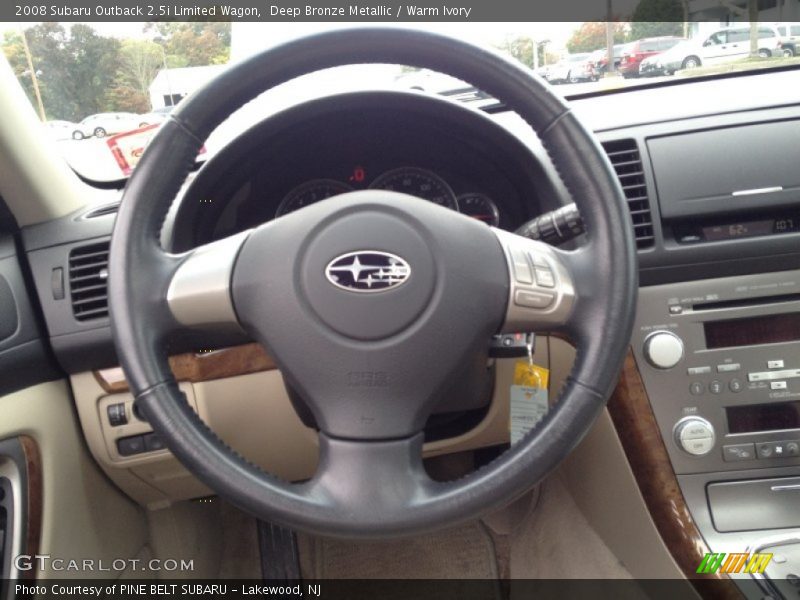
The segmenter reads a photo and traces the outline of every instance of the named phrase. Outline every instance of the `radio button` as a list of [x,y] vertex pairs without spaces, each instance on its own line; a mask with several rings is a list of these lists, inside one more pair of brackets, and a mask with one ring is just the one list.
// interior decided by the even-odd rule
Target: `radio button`
[[711,366],[701,366],[699,367],[690,367],[686,370],[688,375],[696,375],[707,374],[711,373]]
[[729,388],[731,392],[737,393],[742,391],[744,387],[742,382],[738,379],[732,379],[729,383]]
[[683,357],[684,349],[682,340],[676,334],[666,331],[657,331],[647,337],[644,344],[644,354],[649,363],[653,366],[659,369],[669,369],[678,364]]
[[771,382],[770,383],[770,389],[773,390],[784,390],[788,389],[786,381],[773,381]]
[[773,369],[784,368],[784,360],[771,360],[767,362],[767,366],[769,369]]
[[690,385],[690,393],[693,395],[702,395],[705,391],[705,387],[703,383],[699,382],[692,382]]
[[752,382],[761,381],[776,380],[800,377],[800,369],[784,369],[786,370],[776,371],[760,372],[748,373],[748,379]]
[[718,380],[713,380],[709,385],[709,389],[711,393],[715,394],[719,394],[722,392],[723,388],[723,383]]
[[727,462],[733,462],[753,460],[756,458],[755,451],[755,447],[754,443],[742,443],[744,444],[723,445],[723,459]]
[[725,364],[717,365],[717,372],[723,373],[724,372],[733,372],[741,370],[741,365],[738,363],[733,363],[729,364]]

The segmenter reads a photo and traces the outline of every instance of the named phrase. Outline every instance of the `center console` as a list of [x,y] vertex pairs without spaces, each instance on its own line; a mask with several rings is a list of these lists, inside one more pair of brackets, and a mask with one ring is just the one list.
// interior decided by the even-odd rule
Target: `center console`
[[673,132],[652,128],[639,138],[653,211],[655,249],[647,255],[640,253],[642,281],[631,348],[685,505],[711,553],[762,553],[773,555],[763,573],[730,572],[747,597],[796,597],[800,588],[800,255],[799,222],[795,214],[800,206],[800,170],[800,146],[785,141],[800,131],[800,120],[782,120],[733,124],[720,116],[718,128]]

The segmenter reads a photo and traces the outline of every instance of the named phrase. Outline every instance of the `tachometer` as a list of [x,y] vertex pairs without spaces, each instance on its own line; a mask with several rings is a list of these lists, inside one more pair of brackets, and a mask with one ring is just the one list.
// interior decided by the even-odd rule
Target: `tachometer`
[[494,201],[487,195],[480,193],[466,193],[461,195],[457,199],[458,209],[461,213],[484,222],[491,226],[496,227],[499,225],[499,213],[498,208]]
[[347,184],[331,179],[316,179],[304,183],[292,189],[282,200],[276,212],[276,218],[299,209],[334,196],[352,191],[352,188]]
[[369,188],[388,190],[407,194],[430,201],[450,209],[457,210],[456,198],[452,190],[446,181],[431,171],[415,167],[402,167],[385,172],[373,181]]

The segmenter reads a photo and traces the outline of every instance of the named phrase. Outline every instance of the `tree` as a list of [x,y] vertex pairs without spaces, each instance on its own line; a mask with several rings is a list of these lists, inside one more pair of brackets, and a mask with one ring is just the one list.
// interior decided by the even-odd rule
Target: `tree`
[[[508,37],[499,45],[499,49],[516,59],[523,64],[531,68],[534,66],[533,53],[533,42],[532,38],[524,36]],[[546,48],[548,41],[541,41],[537,42],[538,62],[539,65],[549,64],[557,61],[556,57],[551,54],[546,52]]]
[[683,32],[683,7],[679,0],[641,0],[633,12],[630,35],[630,40],[661,36],[681,36]]
[[200,66],[215,64],[224,64],[229,60],[231,35],[229,22],[160,22],[147,24],[144,31],[154,31],[156,35],[155,41],[162,45],[167,57],[167,63],[170,68]]
[[[570,53],[589,52],[598,49],[606,48],[606,26],[604,22],[584,22],[572,35],[566,45]],[[620,23],[614,23],[613,28],[614,43],[621,43],[625,41],[626,37],[626,29],[624,24]]]
[[156,43],[150,41],[129,39],[122,41],[119,53],[119,68],[112,88],[107,95],[109,106],[112,110],[142,113],[150,110],[149,87],[158,72],[163,66],[163,59],[162,48]]

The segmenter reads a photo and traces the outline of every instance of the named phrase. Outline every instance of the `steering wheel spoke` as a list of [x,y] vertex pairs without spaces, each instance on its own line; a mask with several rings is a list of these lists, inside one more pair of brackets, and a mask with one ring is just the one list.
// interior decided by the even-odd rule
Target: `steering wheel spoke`
[[576,296],[574,254],[557,249],[543,242],[533,240],[498,229],[493,229],[504,250],[508,269],[509,285],[508,304],[502,332],[539,331],[559,331],[565,329],[572,319]]
[[170,311],[175,319],[181,326],[193,328],[239,326],[239,322],[234,308],[231,293],[231,280],[237,256],[251,232],[249,230],[199,247],[189,252],[173,273],[168,287],[166,300]]

